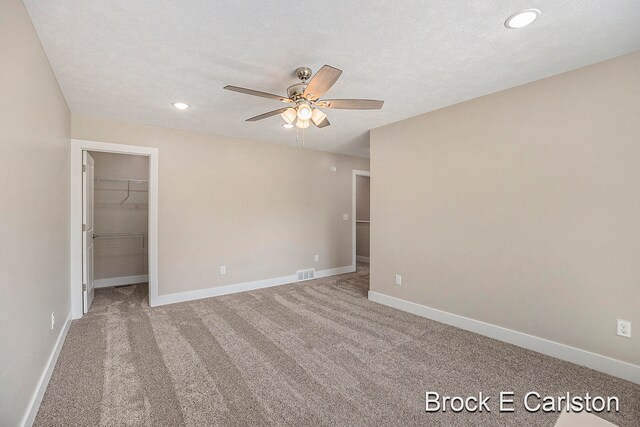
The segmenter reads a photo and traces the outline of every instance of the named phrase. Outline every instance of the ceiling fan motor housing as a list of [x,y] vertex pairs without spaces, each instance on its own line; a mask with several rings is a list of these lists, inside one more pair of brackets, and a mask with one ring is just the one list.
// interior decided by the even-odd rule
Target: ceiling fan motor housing
[[308,85],[307,83],[297,83],[295,84],[290,86],[287,90],[287,94],[289,98],[295,101],[297,101],[301,99],[305,99],[303,95],[305,90]]
[[287,89],[287,93],[288,97],[294,101],[304,99],[303,95],[305,90],[312,75],[312,70],[308,67],[300,67],[295,70],[296,76],[302,81],[293,85],[292,85]]

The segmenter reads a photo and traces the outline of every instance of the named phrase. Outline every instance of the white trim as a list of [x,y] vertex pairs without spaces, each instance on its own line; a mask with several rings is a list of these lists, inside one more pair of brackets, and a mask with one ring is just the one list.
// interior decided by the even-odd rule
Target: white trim
[[521,347],[609,374],[635,383],[640,384],[640,366],[618,360],[563,344],[491,324],[447,312],[375,292],[369,291],[368,296],[369,300],[420,316],[505,342]]
[[352,211],[351,215],[352,219],[352,266],[355,272],[356,263],[357,259],[356,256],[356,188],[357,176],[365,176],[370,177],[370,171],[358,170],[353,169],[352,174]]
[[[299,282],[296,274],[274,278],[234,284],[178,293],[163,295],[159,295],[156,301],[156,305],[163,305],[208,298],[218,296],[248,291]],[[337,268],[315,271],[315,279],[353,272],[356,270],[351,266],[346,266]]]
[[21,425],[25,427],[30,427],[33,423],[35,419],[58,358],[65,340],[72,320],[71,313],[69,313],[61,330],[47,362],[38,382],[37,386],[29,403]]
[[149,156],[149,190],[148,231],[149,303],[151,307],[155,306],[158,292],[158,178],[158,162],[159,152],[157,148],[71,139],[71,158],[70,165],[71,169],[70,220],[70,277],[71,299],[71,313],[73,319],[81,318],[83,314],[82,303],[82,244],[81,230],[82,224],[82,176],[81,167],[83,150],[135,155]]
[[353,266],[345,266],[343,267],[339,267],[335,268],[316,271],[315,278],[321,278],[333,276],[343,274],[355,272],[356,268]]
[[365,256],[356,255],[356,260],[360,262],[368,263],[370,262],[370,258]]
[[94,288],[100,288],[125,285],[144,283],[148,283],[149,275],[138,275],[134,276],[129,276],[110,278],[94,280]]

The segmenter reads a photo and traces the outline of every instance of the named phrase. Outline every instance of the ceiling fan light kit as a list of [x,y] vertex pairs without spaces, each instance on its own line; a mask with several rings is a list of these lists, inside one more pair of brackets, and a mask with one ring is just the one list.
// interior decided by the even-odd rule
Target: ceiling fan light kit
[[304,121],[308,121],[311,118],[312,114],[312,110],[310,106],[306,103],[302,101],[298,105],[297,110],[297,114],[298,118]]
[[297,116],[297,111],[293,108],[287,108],[281,115],[282,119],[284,120],[286,124],[293,124]]
[[325,113],[318,109],[314,109],[312,114],[311,119],[316,126],[318,126],[325,120],[327,116]]
[[342,73],[339,69],[325,64],[314,76],[310,68],[304,67],[297,68],[295,72],[300,81],[287,89],[287,97],[240,87],[227,85],[224,89],[246,94],[275,100],[295,105],[268,112],[248,119],[246,121],[257,121],[273,116],[280,115],[284,122],[282,127],[289,128],[294,126],[300,129],[307,129],[312,122],[319,129],[330,125],[327,115],[319,108],[338,109],[349,109],[362,110],[381,109],[385,101],[365,99],[320,99],[336,82]]

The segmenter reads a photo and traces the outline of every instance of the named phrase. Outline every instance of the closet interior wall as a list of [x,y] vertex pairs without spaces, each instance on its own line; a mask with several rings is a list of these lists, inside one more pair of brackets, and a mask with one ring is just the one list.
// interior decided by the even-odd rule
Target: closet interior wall
[[368,262],[370,250],[370,177],[366,176],[356,176],[356,255],[358,260],[364,262]]
[[89,152],[95,161],[95,184],[94,207],[95,239],[94,278],[97,287],[120,285],[148,281],[148,182],[149,170],[148,157],[97,152]]

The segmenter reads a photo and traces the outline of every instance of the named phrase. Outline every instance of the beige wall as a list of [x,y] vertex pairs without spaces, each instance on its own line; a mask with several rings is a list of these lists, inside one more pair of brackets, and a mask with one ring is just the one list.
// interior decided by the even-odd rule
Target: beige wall
[[[0,257],[0,395],[0,426],[15,426],[21,423],[69,311],[69,257],[68,253],[69,193],[69,111],[22,2],[18,0],[3,0],[0,4],[0,123]],[[50,329],[51,311],[55,311],[56,324],[54,330]]]
[[[640,52],[483,97],[371,131],[372,208],[372,245],[371,290],[640,365],[640,334],[630,339],[615,336],[617,317],[640,324]],[[403,275],[403,286],[394,286],[395,273]]]
[[[127,199],[127,184],[124,180],[148,180],[149,172],[149,158],[145,156],[126,155],[100,152],[90,152],[95,162],[95,178],[113,178],[123,180],[119,183],[107,181],[99,181],[95,182],[94,211],[95,234],[99,236],[112,233],[133,233],[148,232],[148,184],[132,182],[129,187],[130,191]],[[144,275],[148,274],[148,246],[146,237],[110,237],[95,239],[94,270],[94,278],[98,280],[102,279]]]
[[[358,175],[356,178],[356,220],[362,220],[369,221],[370,217],[370,178],[368,177]],[[370,223],[356,223],[356,255],[364,257],[369,257],[370,237]]]
[[[295,274],[296,270],[306,268],[327,269],[351,265],[351,221],[343,221],[342,214],[351,212],[351,182],[353,169],[368,169],[369,160],[297,148],[232,139],[163,128],[72,116],[72,138],[155,147],[159,147],[159,295],[169,294]],[[220,265],[227,266],[227,275],[219,275]],[[320,262],[314,263],[314,254],[320,255]],[[336,174],[329,171],[334,164],[337,168]],[[283,130],[283,138],[293,136]]]

